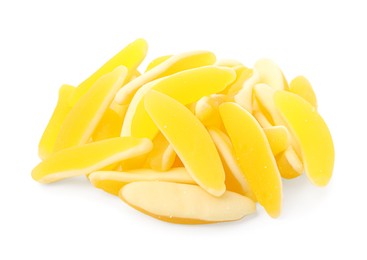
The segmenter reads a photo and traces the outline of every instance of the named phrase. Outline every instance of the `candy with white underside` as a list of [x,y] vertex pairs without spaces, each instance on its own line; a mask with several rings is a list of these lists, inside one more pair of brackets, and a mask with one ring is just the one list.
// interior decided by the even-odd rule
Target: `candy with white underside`
[[244,84],[253,74],[253,70],[246,67],[242,65],[240,65],[233,67],[236,73],[236,79],[231,85],[226,88],[226,91],[227,95],[232,96],[233,96],[242,88]]
[[146,72],[152,69],[162,63],[168,59],[172,57],[172,55],[164,55],[166,56],[162,56],[158,57],[150,62],[147,66],[146,70],[144,71]]
[[143,100],[146,93],[151,89],[164,93],[185,105],[192,103],[207,95],[218,92],[222,90],[235,79],[235,74],[233,70],[228,68],[212,66],[203,67],[187,70],[153,81],[139,89],[132,100],[127,111],[122,128],[121,135],[124,136],[144,137],[152,139],[159,132],[153,121],[151,120],[144,107]]
[[[237,192],[246,196],[254,200],[255,200],[255,197],[252,191],[251,191],[243,173],[238,164],[234,150],[230,140],[226,134],[218,129],[212,128],[208,130],[210,135],[220,154],[223,161],[227,166],[229,170],[226,176],[226,181],[227,189]],[[234,179],[232,182],[228,183],[228,181]],[[237,183],[233,184],[234,180]],[[234,187],[229,187],[228,184],[232,186]],[[229,173],[232,176],[228,176]]]
[[151,152],[149,153],[145,163],[145,166],[147,166],[154,170],[161,171],[165,171],[169,170],[172,166],[176,158],[176,153],[173,148],[172,146],[167,140],[160,132],[153,140],[153,148]]
[[225,191],[225,175],[221,160],[214,144],[208,132],[198,119],[193,115],[189,109],[174,99],[166,95],[156,91],[149,91],[144,98],[145,104],[145,108],[161,132],[171,144],[192,178],[205,190],[209,193],[215,196],[221,196]]
[[212,196],[196,185],[184,184],[156,181],[143,181],[130,183],[124,186],[119,193],[120,198],[136,209],[142,212],[161,220],[174,223],[189,224],[212,223],[238,220],[247,215],[254,213],[256,209],[256,205],[251,199],[233,192],[227,191],[220,197],[216,197]]
[[103,76],[99,79],[95,83],[84,96],[82,96],[71,110],[65,119],[60,129],[55,145],[55,151],[57,151],[74,146],[84,144],[88,142],[101,119],[113,100],[116,93],[122,86],[127,75],[127,68],[120,66],[113,71]]
[[289,91],[296,94],[300,96],[306,100],[316,109],[317,109],[317,99],[312,87],[309,81],[303,76],[299,76],[295,78],[290,82]]
[[220,104],[226,101],[227,101],[227,96],[223,94],[213,94],[209,96],[206,96],[197,101],[194,108],[194,113],[199,120],[206,126],[209,127],[222,128],[222,121],[219,112],[218,108]]
[[107,192],[117,196],[119,191],[122,187],[128,183],[132,182],[141,181],[164,181],[169,182],[182,183],[195,184],[194,180],[189,175],[184,167],[180,167],[178,168],[173,168],[165,172],[158,171],[150,169],[139,169],[127,171],[98,171],[94,172],[89,175],[89,179],[94,186],[103,190]]
[[254,87],[254,91],[257,102],[266,110],[263,112],[267,112],[270,117],[271,122],[275,125],[284,125],[284,123],[277,110],[275,106],[273,98],[276,91],[277,90],[273,88],[266,84],[260,83],[261,84],[256,84]]
[[329,130],[325,122],[312,105],[301,97],[293,93],[282,91],[277,91],[274,96],[274,101],[276,108],[299,147],[306,174],[312,183],[318,186],[325,186],[329,181],[332,175],[334,160],[334,148],[332,138]]
[[127,80],[128,80],[137,73],[136,69],[144,59],[147,53],[148,47],[147,42],[143,39],[137,39],[137,40],[129,44],[123,49],[108,61],[94,73],[77,87],[75,92],[71,97],[69,101],[72,106],[76,104],[82,96],[86,94],[99,78],[106,74],[111,72],[115,69],[120,66],[126,67],[128,71],[126,76]]
[[252,113],[253,109],[253,89],[254,85],[258,83],[260,79],[260,76],[256,69],[253,69],[252,72],[251,76],[245,81],[241,89],[239,89],[237,93],[235,93],[234,97],[234,101],[241,106],[251,113]]
[[266,128],[273,127],[272,123],[270,123],[268,119],[264,114],[265,113],[261,113],[263,112],[258,110],[253,112],[253,115],[258,122],[261,126],[261,127]]
[[166,60],[127,84],[118,92],[115,98],[115,101],[120,104],[129,104],[137,90],[142,86],[147,83],[156,79],[189,69],[210,65],[212,65],[215,61],[215,56],[213,53],[205,51],[196,51],[192,52],[184,53],[178,55],[174,55]]
[[282,177],[286,179],[290,179],[295,178],[299,176],[303,173],[304,169],[303,164],[294,150],[292,146],[289,146],[286,150],[281,153],[276,155],[276,159],[279,171]]
[[219,108],[224,125],[231,140],[233,145],[237,160],[242,171],[245,175],[247,181],[258,202],[264,207],[269,215],[273,217],[279,216],[281,210],[282,200],[282,185],[280,175],[273,155],[269,143],[263,130],[254,117],[242,107],[235,103],[229,102],[222,104]]
[[280,69],[277,64],[276,64],[272,61],[268,59],[260,59],[255,63],[254,68],[258,72],[260,76],[260,80],[259,81],[260,83],[264,83],[270,86],[275,89],[282,90],[287,89],[288,85],[281,70]]
[[152,142],[148,139],[144,139],[128,137],[118,137],[69,148],[54,153],[45,160],[37,165],[32,171],[32,178],[42,183],[49,183],[76,176],[85,175],[126,159],[135,157],[149,152],[152,148]]

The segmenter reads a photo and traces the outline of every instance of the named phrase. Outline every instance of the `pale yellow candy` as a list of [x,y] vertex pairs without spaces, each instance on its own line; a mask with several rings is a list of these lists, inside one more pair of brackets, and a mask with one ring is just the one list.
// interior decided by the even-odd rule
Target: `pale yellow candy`
[[228,170],[226,173],[226,185],[227,189],[238,193],[246,196],[252,199],[252,200],[256,200],[255,196],[250,189],[244,174],[240,168],[238,164],[234,150],[230,140],[226,134],[218,129],[212,128],[207,130],[211,136],[214,143],[215,144],[224,164],[227,166]]
[[326,185],[331,178],[334,161],[334,147],[329,130],[317,110],[317,100],[311,85],[305,77],[299,76],[292,80],[289,86],[280,68],[272,60],[264,59],[257,61],[253,69],[249,69],[236,60],[216,60],[213,52],[199,51],[158,57],[149,63],[143,75],[136,69],[147,54],[147,43],[140,39],[130,44],[76,88],[64,85],[60,90],[58,103],[39,144],[39,155],[44,160],[33,169],[31,177],[42,183],[48,183],[79,175],[86,175],[94,186],[115,195],[142,212],[164,221],[187,224],[208,223],[237,220],[255,211],[255,201],[259,202],[271,217],[279,216],[282,206],[282,188],[281,177],[288,179],[300,176],[304,171],[313,184],[320,186]]
[[132,76],[136,74],[136,69],[144,59],[147,53],[148,47],[147,42],[143,39],[138,39],[131,43],[113,57],[94,73],[77,87],[76,91],[73,94],[70,99],[70,103],[72,106],[77,103],[82,96],[88,92],[90,88],[94,85],[97,80],[104,75],[112,71],[119,66],[123,66],[127,68],[128,71],[126,77],[128,81]]
[[[272,126],[285,126],[285,123],[278,110],[276,107],[274,100],[274,96],[277,91],[273,88],[265,84],[257,84],[254,88],[255,96],[259,106],[260,110],[269,121]],[[290,133],[290,145],[297,155],[295,155],[299,158],[301,157],[301,153],[299,145],[295,140],[293,135]],[[295,169],[299,169],[302,167],[298,167],[296,162],[291,163],[287,160],[287,164],[294,165]],[[292,156],[287,156],[286,158],[292,158]],[[296,174],[297,170],[292,176]],[[297,159],[300,161],[302,159]],[[301,161],[301,165],[303,165],[302,163]]]
[[94,131],[106,110],[110,105],[116,93],[122,86],[127,75],[127,69],[124,67],[118,67],[113,71],[103,76],[98,80],[96,82],[86,94],[80,98],[80,99],[71,110],[65,119],[60,129],[60,131],[55,144],[55,151],[57,151],[70,147],[87,143],[90,139]]
[[215,56],[213,53],[205,51],[193,51],[195,52],[190,52],[172,56],[166,60],[127,84],[118,92],[115,98],[115,101],[120,104],[129,104],[137,90],[142,86],[147,83],[153,80],[179,72],[185,70],[204,66],[211,65],[215,62]]
[[205,190],[209,193],[215,196],[221,196],[225,191],[225,175],[221,160],[214,144],[208,132],[198,119],[191,113],[189,109],[174,99],[166,95],[156,91],[149,91],[144,98],[145,108],[159,129],[171,144],[187,170],[193,179]]
[[150,70],[159,65],[163,62],[172,57],[172,55],[164,55],[166,56],[162,56],[155,59],[150,62],[147,67],[145,71],[146,72],[150,71]]
[[219,60],[214,64],[218,66],[222,66],[232,68],[239,66],[243,66],[242,63],[237,60],[233,59],[223,59]]
[[164,93],[175,99],[185,105],[196,101],[202,97],[222,90],[235,79],[235,74],[233,70],[228,68],[212,66],[206,66],[204,67],[196,68],[180,72],[173,75],[162,78],[145,85],[136,93],[130,105],[126,114],[121,133],[122,136],[146,137],[152,140],[159,130],[157,128],[146,112],[143,103],[144,96],[151,89]]
[[316,109],[317,109],[317,99],[312,87],[309,81],[303,76],[298,76],[292,80],[289,87],[289,91],[296,94],[300,96],[306,100]]
[[281,153],[276,156],[276,159],[279,171],[282,177],[286,179],[290,179],[295,178],[301,175],[304,171],[303,164],[294,150],[292,146],[289,146],[285,151]]
[[173,168],[165,172],[162,172],[150,169],[140,169],[128,171],[98,171],[94,172],[89,175],[89,179],[94,186],[107,192],[117,196],[121,188],[128,183],[139,181],[162,181],[180,183],[195,184],[194,180],[190,176],[187,172],[185,168],[181,167],[182,168]]
[[240,167],[243,172],[252,192],[254,193],[257,200],[265,209],[271,217],[278,217],[281,211],[282,199],[282,185],[280,175],[276,163],[266,136],[263,130],[254,117],[242,107],[235,103],[228,102],[222,104],[219,109],[222,116],[223,122],[230,138]]
[[227,101],[227,96],[223,94],[211,94],[213,95],[206,96],[197,101],[194,108],[194,113],[199,120],[206,126],[211,127],[215,127],[221,129],[223,128],[223,124],[220,116],[218,108],[220,104]]
[[260,111],[255,111],[254,110],[253,115],[260,125],[264,128],[272,127],[273,125],[273,124],[269,122],[268,118]]
[[325,122],[312,105],[301,97],[293,93],[282,91],[277,91],[274,96],[275,105],[290,132],[298,145],[307,176],[314,185],[321,186],[325,186],[329,181],[332,175],[334,160],[334,146],[330,132]]
[[253,109],[253,89],[254,85],[258,83],[260,80],[260,76],[256,69],[253,69],[251,76],[244,82],[242,88],[237,92],[239,93],[234,93],[234,101],[241,106],[251,113],[252,113]]
[[256,84],[254,87],[254,92],[256,99],[258,102],[260,109],[272,125],[284,125],[284,123],[277,110],[275,107],[274,100],[273,98],[276,91],[277,90],[273,88],[266,84],[260,83],[262,84]]
[[272,60],[266,59],[260,59],[255,63],[254,68],[259,73],[260,77],[260,83],[264,83],[278,90],[284,90],[288,89],[288,85],[282,72],[278,66],[278,65],[273,62]]
[[169,170],[172,166],[176,158],[176,153],[174,150],[172,146],[167,140],[160,132],[153,140],[153,149],[148,155],[145,165],[149,167],[154,170],[161,171],[165,171]]
[[275,156],[282,152],[284,152],[290,145],[290,136],[286,127],[282,126],[273,126],[269,127],[263,128],[265,134],[269,142],[273,155]]
[[253,74],[253,70],[250,69],[242,65],[241,65],[233,67],[236,73],[236,79],[231,85],[227,87],[225,93],[226,93],[231,96],[237,93],[243,88],[244,84]]
[[50,156],[54,152],[56,140],[59,133],[61,127],[66,117],[69,113],[72,107],[69,104],[69,99],[75,89],[73,86],[67,85],[63,85],[60,87],[58,101],[53,113],[46,127],[39,143],[38,150],[39,157],[43,160]]
[[[302,160],[300,159],[301,153],[299,145],[295,140],[293,135],[291,135],[288,130],[289,136],[289,140],[290,144],[286,151],[276,156],[277,163],[281,176],[288,179],[298,177],[304,171],[303,164]],[[258,102],[260,109],[264,114],[267,119],[270,120],[272,125],[285,126],[285,122],[279,113],[274,102],[274,96],[277,91],[273,88],[265,84],[257,84],[254,88],[256,99]],[[262,119],[258,121],[264,123]]]
[[240,219],[247,215],[255,212],[256,206],[254,202],[248,198],[233,192],[227,191],[220,197],[214,197],[207,193],[196,185],[157,181],[142,181],[127,184],[121,189],[119,195],[121,199],[136,209],[160,220],[176,223],[185,224],[213,223],[218,222],[232,221]]
[[32,178],[42,183],[49,183],[76,176],[85,175],[120,161],[147,153],[152,149],[152,145],[151,140],[128,137],[119,137],[73,147],[59,151],[54,153],[45,160],[37,165],[32,171]]

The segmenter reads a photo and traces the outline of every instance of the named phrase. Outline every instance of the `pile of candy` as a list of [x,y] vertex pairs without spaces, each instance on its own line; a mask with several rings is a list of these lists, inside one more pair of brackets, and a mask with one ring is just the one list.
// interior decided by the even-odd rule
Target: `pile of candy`
[[143,74],[137,69],[147,54],[147,43],[139,38],[127,46],[77,87],[66,85],[61,86],[57,105],[39,143],[39,155],[42,160],[32,171],[32,178],[42,183],[49,183],[75,176],[85,175],[94,186],[119,197],[133,207],[147,214],[165,221],[188,224],[221,222],[237,220],[255,211],[257,201],[272,218],[280,215],[282,204],[282,178],[296,178],[304,172],[312,183],[319,186],[326,186],[332,175],[334,160],[334,147],[328,127],[317,111],[316,97],[308,80],[302,76],[295,77],[289,84],[277,64],[265,59],[257,61],[251,70],[236,60],[217,60],[213,53],[206,51],[197,51],[159,57],[151,62]]

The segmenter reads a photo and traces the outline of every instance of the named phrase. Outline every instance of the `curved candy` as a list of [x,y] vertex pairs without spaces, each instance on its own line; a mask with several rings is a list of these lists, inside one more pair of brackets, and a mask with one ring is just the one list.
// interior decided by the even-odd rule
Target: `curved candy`
[[149,169],[140,169],[128,171],[97,171],[90,174],[88,178],[95,187],[117,196],[121,188],[125,185],[132,182],[141,181],[161,181],[192,184],[196,184],[187,172],[185,168],[181,167],[179,168],[173,168],[165,172],[162,172]]
[[32,175],[33,179],[42,183],[49,183],[76,176],[85,175],[103,168],[125,159],[136,157],[149,152],[152,148],[152,142],[148,139],[143,139],[128,137],[118,137],[73,147],[56,152],[35,167],[32,171]]
[[228,68],[212,66],[207,66],[183,71],[154,81],[145,85],[137,92],[129,106],[128,110],[126,114],[121,133],[121,136],[131,136],[143,138],[144,137],[152,139],[157,134],[158,130],[154,123],[150,118],[145,109],[143,103],[144,95],[151,89],[161,92],[175,99],[179,102],[185,105],[192,103],[207,95],[218,92],[222,90],[235,79],[235,74],[233,70]]
[[46,127],[39,143],[38,149],[39,157],[43,160],[50,156],[54,152],[56,140],[60,131],[62,124],[72,108],[69,104],[69,99],[72,94],[75,90],[75,87],[68,85],[62,85],[60,88],[58,101],[53,113]]
[[280,91],[275,93],[274,99],[275,105],[295,140],[299,147],[306,174],[312,183],[318,186],[325,186],[329,181],[332,175],[334,160],[334,146],[330,132],[325,122],[312,105],[301,97],[295,94],[283,91]]
[[128,69],[127,80],[129,80],[136,73],[136,69],[144,59],[146,56],[148,48],[147,42],[143,39],[138,39],[128,45],[108,61],[100,68],[88,78],[77,87],[75,92],[71,97],[69,102],[72,106],[77,103],[80,98],[89,91],[89,90],[95,83],[99,78],[108,73],[112,71],[119,66],[123,66]]
[[254,193],[257,200],[265,209],[271,217],[276,217],[280,214],[282,202],[282,185],[280,175],[268,141],[264,132],[254,117],[242,107],[235,103],[228,102],[222,104],[219,108],[224,125],[232,142],[239,165],[246,178],[252,192]]
[[215,56],[213,53],[205,51],[195,51],[193,52],[183,53],[178,55],[174,55],[166,60],[127,84],[116,94],[115,101],[119,104],[129,104],[137,90],[142,86],[150,81],[182,71],[189,69],[210,65],[212,65],[215,61]]
[[227,191],[220,197],[214,197],[207,193],[198,186],[194,185],[158,181],[152,182],[146,182],[142,181],[127,184],[121,189],[119,195],[121,199],[136,209],[160,220],[174,223],[187,224],[213,223],[238,220],[249,214],[255,213],[256,206],[253,201],[246,197],[233,192]]
[[205,190],[209,193],[215,196],[221,196],[225,191],[225,175],[221,160],[214,144],[208,132],[198,119],[193,115],[189,109],[174,99],[166,95],[156,91],[151,91],[145,95],[145,107],[148,113],[159,129],[166,138],[171,144],[187,170],[193,179]]
[[306,100],[316,109],[317,109],[317,99],[314,91],[309,81],[303,76],[299,76],[295,78],[290,82],[289,91],[296,94],[300,96]]
[[82,96],[69,113],[62,124],[55,146],[55,151],[61,150],[67,148],[77,145],[84,144],[88,142],[94,131],[113,99],[116,93],[121,87],[127,75],[127,69],[124,67],[118,67],[113,71],[101,77],[84,96]]

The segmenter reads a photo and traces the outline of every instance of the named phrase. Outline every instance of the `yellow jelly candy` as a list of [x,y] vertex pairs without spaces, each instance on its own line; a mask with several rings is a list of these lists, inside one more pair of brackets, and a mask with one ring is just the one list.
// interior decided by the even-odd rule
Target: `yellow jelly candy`
[[252,70],[242,65],[238,66],[232,68],[236,71],[236,79],[231,85],[227,87],[225,92],[229,95],[233,95],[239,91],[243,86],[245,82],[246,81],[252,76],[253,72]]
[[268,118],[260,111],[253,111],[253,115],[260,125],[264,128],[266,128],[273,127],[273,126],[272,122],[271,124]]
[[145,108],[159,129],[171,144],[187,170],[193,179],[204,189],[209,193],[215,196],[221,196],[225,191],[225,175],[221,160],[214,144],[209,134],[205,128],[196,117],[192,114],[190,110],[174,99],[164,94],[154,91],[149,91],[144,98],[145,104]]
[[88,142],[104,113],[111,103],[116,93],[121,87],[127,75],[127,69],[124,67],[118,67],[113,71],[101,77],[91,88],[75,105],[65,119],[61,127],[55,146],[55,151],[61,150],[70,147],[77,145],[84,144]]
[[147,43],[141,38],[127,46],[76,88],[66,85],[60,88],[57,105],[39,143],[39,155],[43,161],[32,170],[32,177],[43,184],[85,174],[94,186],[119,197],[133,207],[155,218],[173,223],[190,224],[222,222],[237,220],[255,211],[255,202],[259,202],[271,217],[279,217],[282,207],[282,179],[296,178],[305,172],[312,183],[319,186],[325,186],[331,178],[334,161],[334,147],[328,127],[317,111],[317,99],[309,81],[303,76],[295,77],[289,85],[283,73],[275,63],[268,59],[259,59],[251,69],[236,60],[224,59],[217,61],[215,55],[208,51],[196,51],[159,57],[149,62],[143,74],[137,69],[147,54]]
[[94,141],[102,140],[105,139],[120,136],[122,126],[124,119],[128,106],[126,105],[120,105],[113,101],[112,101],[111,105],[107,108],[94,131],[91,139]]
[[157,181],[153,182],[145,181],[128,183],[121,189],[119,195],[121,199],[136,209],[160,220],[174,223],[189,224],[212,223],[238,220],[249,214],[254,213],[256,209],[256,205],[251,199],[233,192],[227,191],[220,197],[214,197],[207,193],[198,186],[194,185]]
[[146,72],[152,69],[168,59],[172,57],[172,55],[164,55],[166,56],[162,56],[155,59],[149,63],[145,71]]
[[276,91],[275,89],[266,84],[256,84],[254,87],[254,91],[256,99],[258,102],[260,109],[272,125],[284,125],[284,123],[277,110],[274,103],[274,99],[273,98]]
[[298,76],[292,80],[289,87],[289,91],[298,95],[302,97],[306,100],[316,109],[317,109],[317,101],[316,96],[310,83],[304,76]]
[[157,128],[146,112],[143,102],[144,97],[147,92],[152,89],[164,93],[185,105],[196,101],[204,96],[221,91],[223,89],[235,79],[235,74],[233,70],[228,68],[212,66],[207,66],[180,72],[157,80],[143,86],[135,95],[127,111],[122,129],[121,135],[125,136],[144,137],[153,139],[159,130]]
[[290,137],[287,128],[283,126],[274,126],[270,127],[264,128],[264,133],[265,133],[270,145],[273,155],[275,156],[280,153],[286,150],[290,145]]
[[284,90],[288,89],[288,85],[282,72],[278,66],[277,64],[276,64],[272,61],[268,59],[260,59],[262,60],[258,60],[255,64],[254,67],[258,72],[260,76],[260,81],[258,82],[264,83],[272,87],[273,88],[280,90]]
[[121,171],[129,171],[139,169],[144,167],[144,162],[146,161],[148,154],[149,153],[147,153],[139,156],[127,159],[120,163],[119,167],[117,169]]
[[286,179],[290,179],[295,178],[301,175],[304,171],[303,164],[294,150],[292,146],[289,146],[286,150],[276,156],[276,159],[279,171],[282,177]]
[[209,96],[206,96],[197,101],[195,105],[194,112],[196,116],[205,126],[219,128],[219,129],[223,128],[222,120],[221,119],[218,108],[220,104],[227,101],[227,96],[223,94],[213,94]]
[[166,139],[162,134],[158,134],[153,140],[153,150],[149,153],[146,161],[146,165],[152,169],[154,170],[161,171],[165,171],[169,170],[172,166],[176,158],[176,154],[172,146]]
[[143,154],[148,153],[152,148],[151,140],[128,137],[118,137],[101,141],[73,147],[56,152],[40,163],[33,169],[32,174],[33,179],[42,183],[49,183],[76,176],[85,175],[103,168],[114,163]]
[[134,95],[139,88],[145,84],[153,80],[179,72],[185,70],[204,66],[211,65],[215,62],[215,56],[213,53],[205,51],[195,51],[197,52],[192,52],[175,55],[169,58],[155,67],[134,80],[125,85],[117,94],[115,98],[115,101],[120,104],[129,104]]
[[329,181],[331,177],[334,163],[334,146],[330,132],[326,124],[322,118],[311,104],[298,95],[283,91],[279,91],[274,95],[275,106],[284,120],[287,126],[299,147],[306,174],[313,184],[320,186],[325,186]]
[[226,176],[226,185],[227,189],[244,195],[252,199],[252,200],[256,200],[256,199],[249,186],[245,178],[245,176],[238,164],[234,150],[230,140],[227,135],[218,129],[213,128],[208,130],[209,132],[225,165],[227,166],[228,170]]
[[254,85],[258,83],[260,79],[260,76],[258,72],[254,69],[252,72],[251,76],[245,81],[242,87],[238,92],[239,93],[234,93],[234,101],[241,106],[251,113],[252,113],[253,109],[253,89]]
[[120,136],[120,134],[122,126],[123,121],[120,115],[110,108],[108,108],[105,112],[99,123],[93,133],[92,138],[93,141],[97,141],[106,139]]
[[94,172],[89,175],[89,179],[94,186],[107,192],[117,196],[121,188],[128,183],[139,181],[161,181],[192,184],[196,184],[187,172],[185,168],[181,167],[179,168],[173,168],[165,172],[162,172],[150,169],[141,169],[119,172],[121,171],[98,171]]
[[70,103],[72,106],[85,94],[86,94],[99,78],[108,73],[112,71],[119,66],[123,66],[127,68],[128,71],[126,76],[127,80],[136,73],[136,69],[144,59],[147,53],[148,47],[147,42],[143,39],[138,39],[131,43],[113,57],[108,61],[100,68],[93,74],[78,86],[76,90],[73,94],[70,99]]
[[70,106],[68,101],[73,92],[75,88],[69,85],[62,85],[59,91],[59,96],[58,101],[50,120],[43,134],[39,143],[39,157],[44,160],[51,155],[54,151],[55,147],[55,143],[60,130],[62,124],[69,113],[72,107]]
[[244,109],[235,103],[228,102],[223,104],[219,107],[223,122],[233,145],[234,150],[241,169],[244,174],[252,192],[254,193],[257,200],[266,210],[271,217],[276,217],[280,215],[282,200],[282,187],[280,175],[268,141],[264,132],[254,117]]

